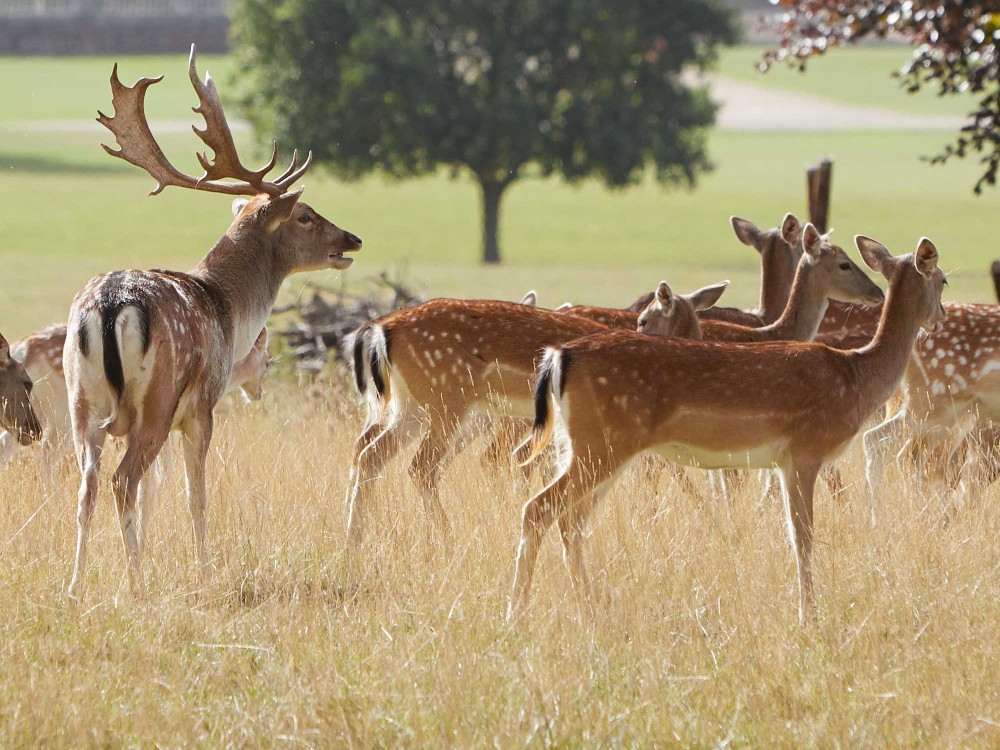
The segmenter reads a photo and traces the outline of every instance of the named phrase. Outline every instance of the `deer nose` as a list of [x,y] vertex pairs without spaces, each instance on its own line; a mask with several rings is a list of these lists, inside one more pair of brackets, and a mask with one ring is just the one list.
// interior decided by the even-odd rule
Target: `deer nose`
[[362,242],[361,238],[357,236],[352,233],[347,232],[346,234],[347,240],[356,245],[357,249],[362,247]]

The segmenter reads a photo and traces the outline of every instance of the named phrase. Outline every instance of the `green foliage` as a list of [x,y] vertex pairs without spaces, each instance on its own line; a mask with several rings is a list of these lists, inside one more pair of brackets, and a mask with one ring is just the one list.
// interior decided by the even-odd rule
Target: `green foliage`
[[943,163],[953,156],[962,158],[971,153],[980,154],[983,171],[974,188],[977,195],[985,185],[995,186],[1000,163],[1000,62],[997,46],[1000,35],[1000,7],[996,1],[983,3],[979,0],[888,0],[875,4],[862,0],[774,0],[783,7],[780,23],[780,47],[765,53],[761,65],[762,71],[778,62],[787,62],[804,70],[807,59],[823,54],[830,48],[867,39],[882,39],[894,36],[908,40],[914,47],[911,59],[897,74],[910,93],[933,87],[942,96],[977,96],[979,100],[954,144],[932,159],[933,163]]
[[703,68],[714,60],[716,44],[735,40],[731,13],[716,0],[630,0],[614,4],[601,0],[347,0],[240,0],[234,14],[236,48],[247,88],[246,112],[259,132],[276,133],[280,139],[308,146],[341,177],[356,178],[375,169],[398,178],[427,174],[443,166],[473,173],[483,188],[486,225],[505,187],[531,169],[574,182],[593,175],[612,187],[638,183],[650,166],[659,183],[693,185],[698,174],[709,167],[704,137],[716,111],[704,88],[687,86],[679,77],[683,69]]

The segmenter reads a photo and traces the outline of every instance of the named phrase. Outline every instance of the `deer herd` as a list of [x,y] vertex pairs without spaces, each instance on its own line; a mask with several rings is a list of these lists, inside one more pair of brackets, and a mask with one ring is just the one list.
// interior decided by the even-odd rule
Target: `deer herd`
[[[573,588],[585,613],[592,607],[582,549],[588,517],[635,456],[652,453],[680,466],[714,470],[772,470],[778,475],[797,569],[800,620],[812,613],[813,498],[816,481],[862,430],[872,522],[878,515],[887,455],[912,459],[919,477],[946,491],[962,480],[962,461],[979,456],[990,478],[998,475],[993,421],[1000,421],[1000,306],[940,302],[945,280],[934,243],[922,237],[912,253],[894,255],[879,241],[859,234],[853,241],[866,266],[886,280],[885,294],[831,237],[789,215],[768,232],[741,218],[730,220],[737,239],[759,252],[761,266],[760,307],[751,311],[717,306],[728,281],[682,295],[665,283],[622,310],[574,304],[543,310],[531,294],[521,301],[434,299],[366,323],[350,339],[343,355],[368,412],[356,444],[346,493],[348,550],[362,544],[375,493],[388,462],[416,442],[408,468],[435,531],[445,540],[451,532],[439,487],[451,460],[485,424],[496,431],[482,471],[501,461],[527,467],[548,453],[555,472],[523,508],[508,619],[515,619],[526,607],[538,551],[547,530],[556,523]],[[111,76],[113,115],[97,118],[118,140],[108,153],[143,169],[156,180],[154,195],[169,186],[236,196],[231,226],[191,272],[119,270],[93,278],[75,295],[65,324],[47,326],[11,346],[0,336],[0,466],[29,444],[41,441],[46,462],[71,440],[80,474],[77,547],[68,597],[82,601],[90,530],[107,436],[124,438],[125,450],[111,481],[131,588],[142,594],[141,562],[155,491],[158,458],[173,430],[182,433],[185,479],[198,565],[205,581],[213,574],[206,528],[206,466],[216,405],[229,389],[259,399],[268,361],[266,323],[283,280],[294,272],[349,268],[362,239],[337,227],[301,200],[302,188],[291,187],[311,166],[311,154],[269,181],[278,152],[259,170],[241,164],[212,77],[198,78],[193,47],[188,68],[206,127],[194,131],[213,153],[199,153],[202,177],[184,175],[167,160],[145,120],[145,94],[161,78],[143,78],[130,87]]]

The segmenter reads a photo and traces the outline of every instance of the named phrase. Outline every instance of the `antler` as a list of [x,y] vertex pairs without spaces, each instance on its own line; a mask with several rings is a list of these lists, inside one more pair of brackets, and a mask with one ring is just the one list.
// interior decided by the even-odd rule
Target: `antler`
[[[207,74],[204,84],[199,80],[195,65],[195,46],[192,44],[189,62],[189,76],[199,99],[199,106],[193,110],[205,118],[205,129],[191,128],[214,153],[214,159],[210,160],[205,152],[195,154],[206,173],[199,179],[179,172],[168,160],[152,135],[144,110],[145,93],[149,86],[160,81],[162,77],[140,79],[131,87],[125,86],[118,78],[116,62],[111,76],[112,98],[115,116],[109,117],[98,111],[98,121],[114,134],[120,148],[116,150],[102,144],[106,152],[144,169],[158,182],[151,195],[156,195],[169,185],[233,195],[281,194],[305,173],[312,161],[311,151],[302,167],[297,167],[297,152],[293,153],[292,163],[275,182],[264,181],[264,176],[274,168],[277,160],[277,143],[268,164],[257,171],[250,170],[241,164],[213,79]],[[238,180],[230,183],[222,180]]]

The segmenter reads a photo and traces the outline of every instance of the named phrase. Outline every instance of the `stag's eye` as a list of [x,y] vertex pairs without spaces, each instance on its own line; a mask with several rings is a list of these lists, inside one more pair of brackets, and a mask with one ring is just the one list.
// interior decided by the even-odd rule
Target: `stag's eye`
[[845,271],[850,270],[850,265],[848,262],[844,262],[839,265],[840,269]]
[[309,214],[305,213],[306,214],[301,215],[298,220],[300,224],[307,224],[309,223],[311,219]]

